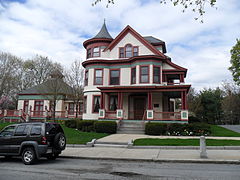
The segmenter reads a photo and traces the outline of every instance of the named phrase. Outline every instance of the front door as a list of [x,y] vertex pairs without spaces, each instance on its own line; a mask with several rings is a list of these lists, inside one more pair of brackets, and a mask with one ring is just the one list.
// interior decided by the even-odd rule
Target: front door
[[145,102],[145,98],[141,97],[142,98],[134,98],[134,119],[137,120],[142,120],[144,115],[146,105]]

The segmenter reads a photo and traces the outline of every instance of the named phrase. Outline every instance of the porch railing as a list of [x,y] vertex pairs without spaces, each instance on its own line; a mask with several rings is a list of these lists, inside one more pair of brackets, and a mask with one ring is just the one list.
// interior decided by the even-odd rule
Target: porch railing
[[181,112],[164,112],[154,111],[154,116],[153,120],[164,120],[169,121],[174,120],[172,121],[177,120],[181,120]]
[[116,112],[117,111],[106,111],[105,114],[105,118],[108,119],[117,119]]

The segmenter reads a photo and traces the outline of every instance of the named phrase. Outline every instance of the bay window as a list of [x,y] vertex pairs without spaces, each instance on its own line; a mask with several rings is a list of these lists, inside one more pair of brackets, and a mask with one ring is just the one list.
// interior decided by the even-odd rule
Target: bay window
[[94,84],[97,85],[102,85],[103,83],[103,69],[95,69],[95,71],[94,78],[95,76],[94,80]]
[[119,85],[120,81],[120,70],[110,70],[110,85]]
[[92,109],[93,113],[98,113],[100,108],[100,96],[98,95],[96,96],[95,94],[93,97],[93,111]]
[[149,81],[149,66],[140,66],[140,83],[148,83]]

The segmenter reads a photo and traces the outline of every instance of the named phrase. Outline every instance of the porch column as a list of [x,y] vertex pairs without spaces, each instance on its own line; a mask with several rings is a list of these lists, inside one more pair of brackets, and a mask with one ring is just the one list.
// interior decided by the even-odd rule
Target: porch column
[[152,92],[148,92],[148,110],[152,110],[153,109],[152,102]]
[[100,107],[101,109],[105,109],[105,93],[101,92],[101,97],[100,102],[101,100]]
[[121,119],[119,120],[123,119],[123,97],[122,92],[118,92],[118,102],[116,115],[117,119]]
[[186,110],[187,109],[186,102],[186,91],[182,91],[181,94],[181,100],[182,106],[182,110]]
[[184,83],[184,75],[182,74],[180,74],[180,83]]
[[118,106],[117,104],[118,109],[122,109],[123,107],[123,99],[122,92],[119,92],[118,95]]
[[148,102],[147,117],[148,120],[153,120],[154,118],[153,112],[152,97],[152,92],[148,92]]

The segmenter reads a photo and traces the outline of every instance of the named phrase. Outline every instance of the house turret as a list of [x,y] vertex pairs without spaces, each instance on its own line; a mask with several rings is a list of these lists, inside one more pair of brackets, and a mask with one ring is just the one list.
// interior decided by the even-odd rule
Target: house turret
[[86,40],[83,44],[83,45],[87,51],[87,59],[92,58],[100,57],[101,55],[101,51],[102,51],[111,43],[113,39],[109,33],[106,26],[105,21],[104,21],[103,25],[100,31],[99,31],[97,35],[90,39]]

